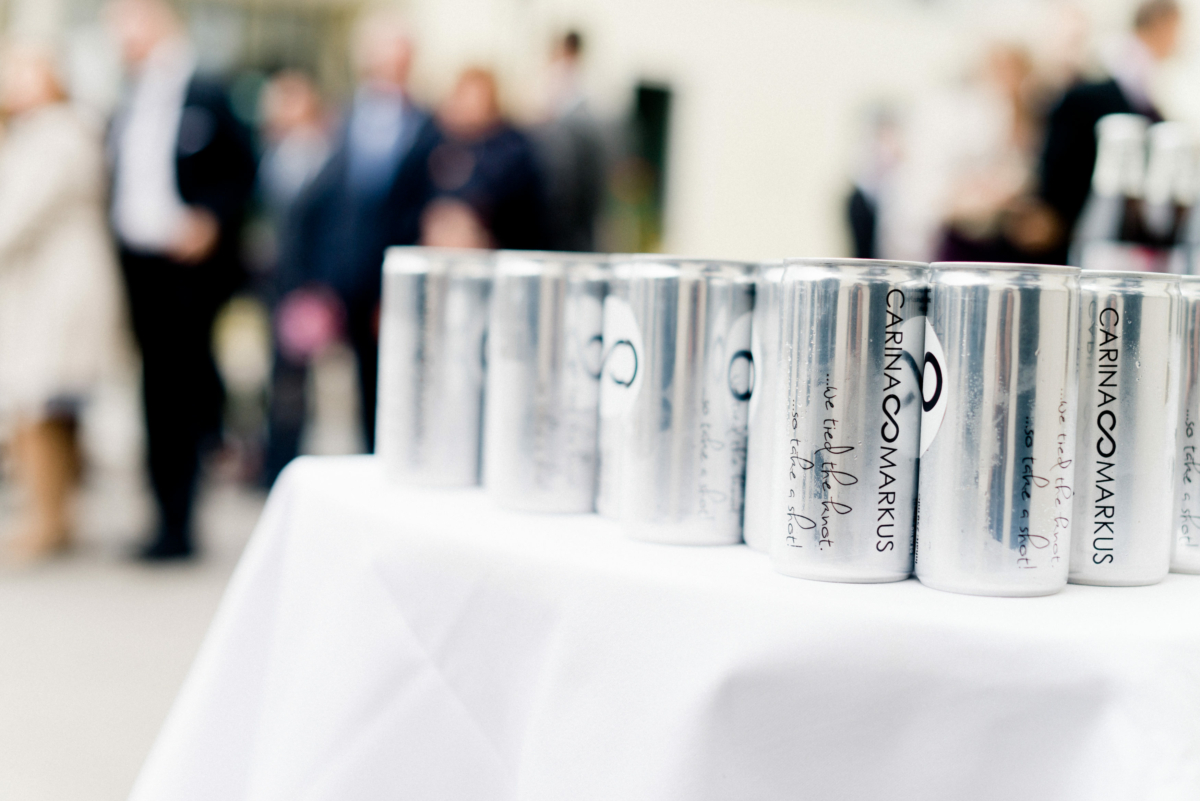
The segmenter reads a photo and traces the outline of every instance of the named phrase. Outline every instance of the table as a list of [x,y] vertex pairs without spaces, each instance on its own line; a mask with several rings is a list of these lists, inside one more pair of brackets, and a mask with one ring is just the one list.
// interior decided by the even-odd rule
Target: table
[[292,801],[394,799],[563,801],[871,799],[1200,799],[1200,577],[1174,575],[1153,588],[1070,587],[1058,596],[1028,599],[977,598],[941,593],[910,581],[886,585],[831,585],[775,575],[766,557],[743,546],[686,548],[626,541],[611,523],[592,516],[527,516],[499,511],[481,490],[433,491],[392,487],[372,457],[300,459],[285,471],[231,582],[200,653],[136,785],[133,801]]

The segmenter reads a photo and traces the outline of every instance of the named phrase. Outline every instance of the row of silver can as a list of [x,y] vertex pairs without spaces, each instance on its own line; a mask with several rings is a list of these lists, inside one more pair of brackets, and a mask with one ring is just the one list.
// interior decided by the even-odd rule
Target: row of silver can
[[411,483],[457,486],[478,483],[482,451],[484,482],[500,503],[523,510],[604,513],[640,539],[683,544],[735,543],[744,539],[770,553],[779,572],[815,579],[858,582],[899,580],[913,573],[935,588],[983,594],[1030,595],[1054,592],[1066,583],[1143,584],[1161,580],[1169,568],[1200,573],[1200,501],[1194,488],[1194,423],[1200,407],[1200,280],[1168,276],[1085,272],[1063,267],[802,260],[764,266],[666,258],[517,253],[488,254],[398,247],[387,254],[382,322],[378,451],[394,474]]
[[[889,581],[915,573],[924,584],[951,591],[995,595],[1048,595],[1070,582],[1114,586],[1156,583],[1171,569],[1200,573],[1200,547],[1190,509],[1195,509],[1193,424],[1198,408],[1196,363],[1200,350],[1200,279],[1021,265],[801,263],[764,277],[764,313],[772,318],[770,292],[780,291],[779,332],[765,330],[779,354],[764,353],[764,362],[780,365],[766,432],[761,433],[773,475],[747,493],[764,492],[762,529],[747,529],[747,541],[769,549],[780,572],[831,581]],[[759,464],[758,438],[751,444],[751,463]]]
[[750,337],[755,281],[754,265],[671,260],[634,256],[619,259],[589,254],[460,251],[419,248],[390,248],[385,263],[381,328],[377,450],[392,474],[407,483],[431,486],[467,486],[482,482],[502,505],[530,512],[602,512],[621,519],[635,536],[660,541],[715,544],[740,541],[746,450],[746,410],[754,379]]

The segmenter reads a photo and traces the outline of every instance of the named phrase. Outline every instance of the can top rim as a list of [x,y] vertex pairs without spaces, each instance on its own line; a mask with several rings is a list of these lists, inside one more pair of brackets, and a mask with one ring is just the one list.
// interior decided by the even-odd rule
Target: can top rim
[[1160,283],[1179,283],[1181,276],[1175,274],[1154,272],[1094,270],[1081,270],[1081,278],[1094,279],[1121,279],[1145,281]]
[[929,263],[900,260],[850,258],[830,257],[789,257],[773,263],[784,266],[862,266],[866,267],[877,266],[897,267],[912,269],[924,269],[929,267]]
[[461,248],[432,248],[420,246],[391,246],[384,252],[383,271],[390,273],[425,273],[432,267],[437,270],[436,264],[425,261],[422,257],[435,259],[439,262],[457,263],[474,268],[490,269],[496,252],[488,250]]
[[392,253],[403,255],[413,255],[426,254],[444,256],[456,256],[476,258],[492,258],[498,251],[474,248],[436,247],[417,245],[394,245],[386,248],[385,255]]
[[652,258],[637,258],[645,254],[635,254],[635,258],[615,259],[612,263],[613,276],[620,279],[664,279],[684,277],[703,277],[723,279],[750,284],[754,283],[758,275],[760,263],[731,260],[687,258],[660,256]]
[[594,263],[607,263],[613,260],[614,254],[608,253],[567,251],[503,249],[494,252],[499,259],[518,259],[541,260],[572,261]]
[[668,254],[637,253],[613,254],[610,260],[614,263],[641,263],[662,264],[666,266],[693,266],[724,265],[738,267],[755,267],[766,262],[761,261],[719,258],[684,256]]
[[583,279],[606,280],[612,275],[612,266],[607,259],[574,259],[571,254],[562,253],[562,259],[552,255],[546,258],[522,256],[523,252],[501,251],[498,255],[495,271],[497,276],[518,277],[540,277],[561,276],[573,279]]
[[1011,272],[1030,272],[1067,275],[1077,274],[1081,272],[1079,268],[1065,265],[1033,264],[997,262],[969,262],[949,261],[930,263],[930,269],[942,271],[963,270]]
[[718,262],[646,263],[623,262],[613,265],[612,274],[614,278],[623,280],[636,279],[647,279],[651,280],[687,278],[696,279],[721,279],[753,285],[759,274],[745,264]]

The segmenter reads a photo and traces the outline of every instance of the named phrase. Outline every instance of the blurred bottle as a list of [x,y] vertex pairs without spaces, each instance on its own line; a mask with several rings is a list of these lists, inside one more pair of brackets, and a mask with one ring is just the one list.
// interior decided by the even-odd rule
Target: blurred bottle
[[1097,153],[1090,194],[1076,228],[1071,250],[1071,264],[1087,269],[1132,270],[1152,269],[1141,246],[1146,238],[1140,208],[1145,186],[1146,160],[1147,118],[1134,114],[1112,114],[1101,118],[1097,124]]
[[1142,211],[1142,220],[1146,245],[1156,251],[1166,270],[1175,273],[1187,272],[1187,255],[1191,212],[1196,191],[1196,145],[1190,126],[1179,122],[1163,122],[1151,126],[1148,133],[1149,154]]
[[1190,192],[1191,205],[1187,213],[1187,218],[1181,227],[1179,235],[1180,245],[1176,250],[1177,255],[1172,259],[1172,271],[1192,275],[1200,275],[1200,161],[1196,161],[1193,166],[1191,193]]

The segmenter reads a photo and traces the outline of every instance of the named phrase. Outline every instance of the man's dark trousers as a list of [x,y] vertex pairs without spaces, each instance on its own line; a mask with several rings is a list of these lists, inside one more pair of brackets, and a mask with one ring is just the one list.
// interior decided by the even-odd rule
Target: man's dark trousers
[[211,262],[188,266],[160,256],[121,251],[121,262],[127,288],[134,331],[142,356],[142,387],[150,480],[160,515],[157,545],[168,550],[190,551],[192,544],[192,516],[202,449],[207,444],[215,442],[219,434],[224,393],[211,348],[212,329],[216,314],[227,293],[218,290]]

